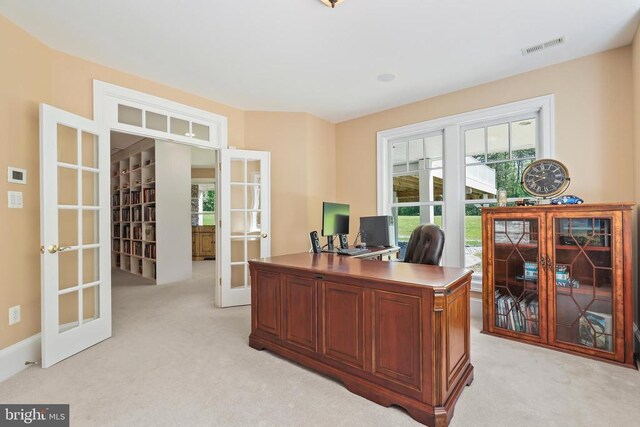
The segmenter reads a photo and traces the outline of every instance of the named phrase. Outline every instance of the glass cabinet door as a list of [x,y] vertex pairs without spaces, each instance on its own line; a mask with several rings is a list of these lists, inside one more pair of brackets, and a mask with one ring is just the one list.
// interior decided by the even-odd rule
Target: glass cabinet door
[[554,283],[555,317],[555,342],[606,352],[614,352],[615,342],[614,312],[615,296],[614,254],[615,250],[612,237],[613,218],[554,218],[554,263],[550,276],[550,283]]
[[544,307],[540,308],[540,284],[544,282],[545,272],[544,267],[540,265],[541,229],[541,221],[540,217],[515,219],[494,219],[493,224],[492,277],[494,297],[493,302],[495,328],[528,335],[534,340],[541,335],[541,326],[540,312],[544,313]]

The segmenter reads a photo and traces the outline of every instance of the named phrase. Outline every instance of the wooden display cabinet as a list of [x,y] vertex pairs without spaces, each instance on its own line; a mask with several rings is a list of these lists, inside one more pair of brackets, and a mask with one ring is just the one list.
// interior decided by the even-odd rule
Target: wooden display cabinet
[[618,204],[546,205],[527,207],[484,208],[482,212],[483,234],[483,332],[620,364],[635,368],[633,344],[631,229],[630,217],[633,203]]

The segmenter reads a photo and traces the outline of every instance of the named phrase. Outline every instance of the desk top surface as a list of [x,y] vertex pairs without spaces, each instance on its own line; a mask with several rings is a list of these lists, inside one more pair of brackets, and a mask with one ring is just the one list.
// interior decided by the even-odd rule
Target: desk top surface
[[308,253],[306,252],[252,260],[250,264],[274,266],[309,271],[320,274],[329,274],[341,276],[356,276],[360,278],[369,278],[378,281],[384,281],[416,286],[426,286],[436,288],[445,288],[453,284],[466,275],[471,274],[471,270],[463,268],[444,267],[398,262],[376,261],[324,253],[320,254]]

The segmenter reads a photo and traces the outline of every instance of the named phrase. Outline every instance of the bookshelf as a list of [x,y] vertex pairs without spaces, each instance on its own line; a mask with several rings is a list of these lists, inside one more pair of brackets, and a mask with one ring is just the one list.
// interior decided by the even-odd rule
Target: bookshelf
[[636,368],[633,353],[631,282],[631,210],[633,203],[564,206],[546,205],[527,207],[483,208],[482,213],[483,235],[483,332],[512,339],[624,365]]
[[113,155],[111,161],[112,267],[146,278],[160,284],[191,278],[191,253],[190,246],[191,230],[189,225],[190,199],[190,152],[189,147],[162,141],[144,139]]
[[[120,158],[112,159],[111,170],[112,204],[112,266],[155,281],[157,277],[156,258],[156,233],[155,216],[156,196],[155,145],[146,144],[146,148],[128,153]],[[147,214],[153,211],[153,215]]]

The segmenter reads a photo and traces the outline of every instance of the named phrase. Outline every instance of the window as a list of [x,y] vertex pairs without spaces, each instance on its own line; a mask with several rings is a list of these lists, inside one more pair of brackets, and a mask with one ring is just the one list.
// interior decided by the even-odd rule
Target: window
[[392,178],[393,197],[392,210],[396,227],[397,243],[401,249],[400,256],[403,257],[411,233],[415,227],[422,223],[434,223],[442,227],[443,187],[444,179],[443,172],[444,168],[443,159],[443,132],[439,131],[430,134],[398,140],[391,142]]
[[462,127],[462,137],[464,149],[465,176],[464,189],[465,201],[464,232],[464,266],[474,270],[474,278],[480,281],[482,270],[482,246],[481,207],[495,206],[497,201],[497,192],[502,189],[506,190],[509,204],[517,199],[529,196],[522,188],[520,181],[522,173],[526,166],[536,159],[538,154],[538,112],[514,117]]
[[412,230],[420,223],[434,223],[445,229],[446,237],[442,265],[465,266],[475,271],[472,289],[481,291],[482,257],[481,207],[496,204],[498,188],[506,190],[509,204],[528,195],[521,188],[520,180],[522,172],[527,165],[537,158],[553,157],[553,119],[554,97],[549,95],[410,125],[378,133],[378,215],[393,215],[396,223],[398,246],[404,248]]
[[191,222],[192,226],[215,225],[215,182],[207,182],[205,183],[192,183],[191,190]]

